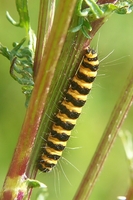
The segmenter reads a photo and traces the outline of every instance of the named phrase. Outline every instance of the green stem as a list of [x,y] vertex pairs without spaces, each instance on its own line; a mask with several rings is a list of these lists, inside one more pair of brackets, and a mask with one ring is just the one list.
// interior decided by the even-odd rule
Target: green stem
[[51,30],[53,23],[53,21],[55,13],[55,6],[56,0],[45,0],[47,1],[41,0],[40,4],[39,21],[38,27],[37,40],[36,52],[35,56],[34,65],[34,78],[36,78],[38,71],[40,67],[40,65],[43,55],[44,52],[43,52]]
[[106,128],[99,144],[90,164],[86,172],[77,192],[74,198],[74,200],[82,199],[83,200],[87,200],[89,197],[91,193],[97,179],[100,173],[104,163],[112,146],[113,146],[115,140],[118,134],[118,132],[132,104],[133,100],[133,69],[132,69],[127,80],[127,82],[114,109],[111,115],[110,119]]

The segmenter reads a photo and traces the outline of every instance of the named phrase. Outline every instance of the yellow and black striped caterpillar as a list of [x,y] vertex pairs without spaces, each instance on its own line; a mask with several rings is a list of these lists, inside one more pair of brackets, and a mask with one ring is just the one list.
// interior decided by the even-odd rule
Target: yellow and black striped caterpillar
[[97,74],[97,72],[99,65],[98,57],[96,52],[88,47],[86,50],[85,55],[82,62],[79,67],[78,71],[72,79],[69,87],[66,93],[64,98],[60,104],[59,109],[53,120],[53,124],[52,125],[51,130],[46,140],[45,145],[43,148],[42,153],[39,159],[38,165],[38,169],[44,172],[50,172],[55,165],[56,165],[58,160],[62,155],[62,153],[66,145],[71,133],[71,131],[74,127],[76,123],[76,121],[80,114],[83,106],[87,100],[87,96],[90,91],[92,87],[92,84]]

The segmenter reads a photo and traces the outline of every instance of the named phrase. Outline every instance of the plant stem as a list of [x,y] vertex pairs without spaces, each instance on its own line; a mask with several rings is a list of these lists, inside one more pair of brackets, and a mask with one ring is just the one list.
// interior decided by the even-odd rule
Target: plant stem
[[133,198],[133,185],[131,184],[130,188],[129,188],[127,193],[126,196],[126,200],[132,200]]
[[46,45],[46,43],[50,34],[50,33],[53,23],[55,12],[55,8],[56,0],[46,0],[48,1],[41,0],[40,3],[40,8],[38,24],[37,42],[36,51],[34,62],[34,79],[36,78],[38,71],[40,67],[40,65],[43,55],[44,52],[43,52]]
[[100,173],[104,163],[112,146],[113,146],[115,140],[118,134],[118,132],[123,122],[126,117],[129,110],[132,104],[133,100],[133,69],[132,69],[129,74],[126,84],[121,94],[119,99],[114,108],[107,126],[104,132],[100,142],[93,157],[91,162],[86,172],[77,192],[74,198],[72,199],[76,200],[80,199],[84,200],[88,199],[91,193],[97,179]]

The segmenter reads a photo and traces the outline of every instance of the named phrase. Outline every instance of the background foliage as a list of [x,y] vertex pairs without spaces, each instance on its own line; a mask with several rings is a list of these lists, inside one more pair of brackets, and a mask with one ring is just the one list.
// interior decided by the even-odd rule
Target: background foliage
[[[132,35],[133,31],[133,25],[132,23],[133,13],[129,15],[120,15],[114,14],[109,20],[99,31],[100,37],[98,45],[99,59],[102,60],[109,53],[113,50],[115,51],[105,60],[101,63],[97,78],[95,82],[91,93],[75,128],[72,133],[72,137],[68,143],[68,147],[82,147],[78,149],[73,149],[67,148],[64,153],[64,158],[69,160],[80,172],[79,172],[63,159],[60,161],[65,173],[71,184],[70,186],[59,165],[56,171],[46,175],[39,172],[37,178],[43,182],[48,186],[50,195],[48,199],[50,200],[54,198],[59,200],[63,198],[65,200],[71,199],[77,188],[97,145],[100,138],[107,123],[112,110],[121,91],[130,69],[133,67],[133,59],[132,55],[133,49],[133,39]],[[22,124],[25,113],[25,105],[24,107],[25,98],[21,91],[21,86],[17,84],[9,75],[9,63],[2,55],[0,58],[0,106],[0,158],[1,162],[0,167],[0,186],[2,187],[3,182],[8,169]],[[125,194],[129,184],[129,173],[128,164],[126,160],[124,150],[120,138],[117,138],[116,142],[108,158],[101,175],[91,196],[90,200],[101,199],[106,199],[110,200],[115,199],[119,195],[123,195]],[[5,14],[7,9],[14,19],[19,18],[15,9],[15,2],[11,2],[6,0],[0,0],[0,25],[1,29],[0,34],[0,41],[11,49],[11,41],[20,41],[24,34],[23,30],[13,27],[7,20]],[[31,23],[33,30],[37,31],[37,26],[39,3],[29,0],[29,10],[31,18]],[[132,117],[133,115],[133,108],[132,108],[122,128],[124,130],[128,130],[133,133]],[[96,48],[98,40],[98,33],[91,44],[91,47]],[[34,189],[34,193],[38,192],[38,189]],[[31,199],[36,199],[34,195]]]

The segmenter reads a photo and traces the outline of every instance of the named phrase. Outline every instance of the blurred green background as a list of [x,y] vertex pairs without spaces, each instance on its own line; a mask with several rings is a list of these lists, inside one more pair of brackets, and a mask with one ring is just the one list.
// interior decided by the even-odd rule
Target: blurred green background
[[[63,155],[64,157],[54,171],[48,174],[38,173],[37,179],[45,183],[49,189],[49,195],[48,200],[71,200],[76,191],[90,161],[108,121],[109,117],[122,89],[133,63],[133,14],[127,15],[120,15],[114,14],[104,26],[103,26],[95,37],[91,45],[92,47],[96,48],[98,41],[98,49],[99,59],[101,60],[105,57],[112,51],[114,52],[101,63],[97,78],[93,85],[93,89],[84,108],[80,118],[78,120],[77,125],[72,133],[72,136]],[[10,77],[9,72],[9,61],[0,55],[0,137],[0,186],[2,187],[6,174],[8,170],[21,128],[26,110],[24,105],[25,99],[24,95],[21,92],[21,86]],[[124,195],[129,187],[129,168],[120,138],[118,137],[110,154],[109,155],[102,172],[91,195],[90,200],[103,199],[110,200],[115,199],[120,195]],[[24,36],[24,31],[18,28],[13,27],[6,19],[5,12],[8,10],[12,17],[18,20],[18,16],[15,7],[15,1],[0,0],[0,42],[11,49],[13,41],[20,41]],[[30,0],[29,5],[32,27],[36,33],[37,26],[39,3]],[[122,127],[123,130],[128,130],[133,134],[133,107],[129,113]],[[36,199],[36,195],[40,189],[34,189],[32,200]],[[74,169],[73,164],[78,170]],[[66,158],[69,162],[65,161]],[[62,172],[60,165],[63,169]],[[76,147],[80,147],[77,150]]]

